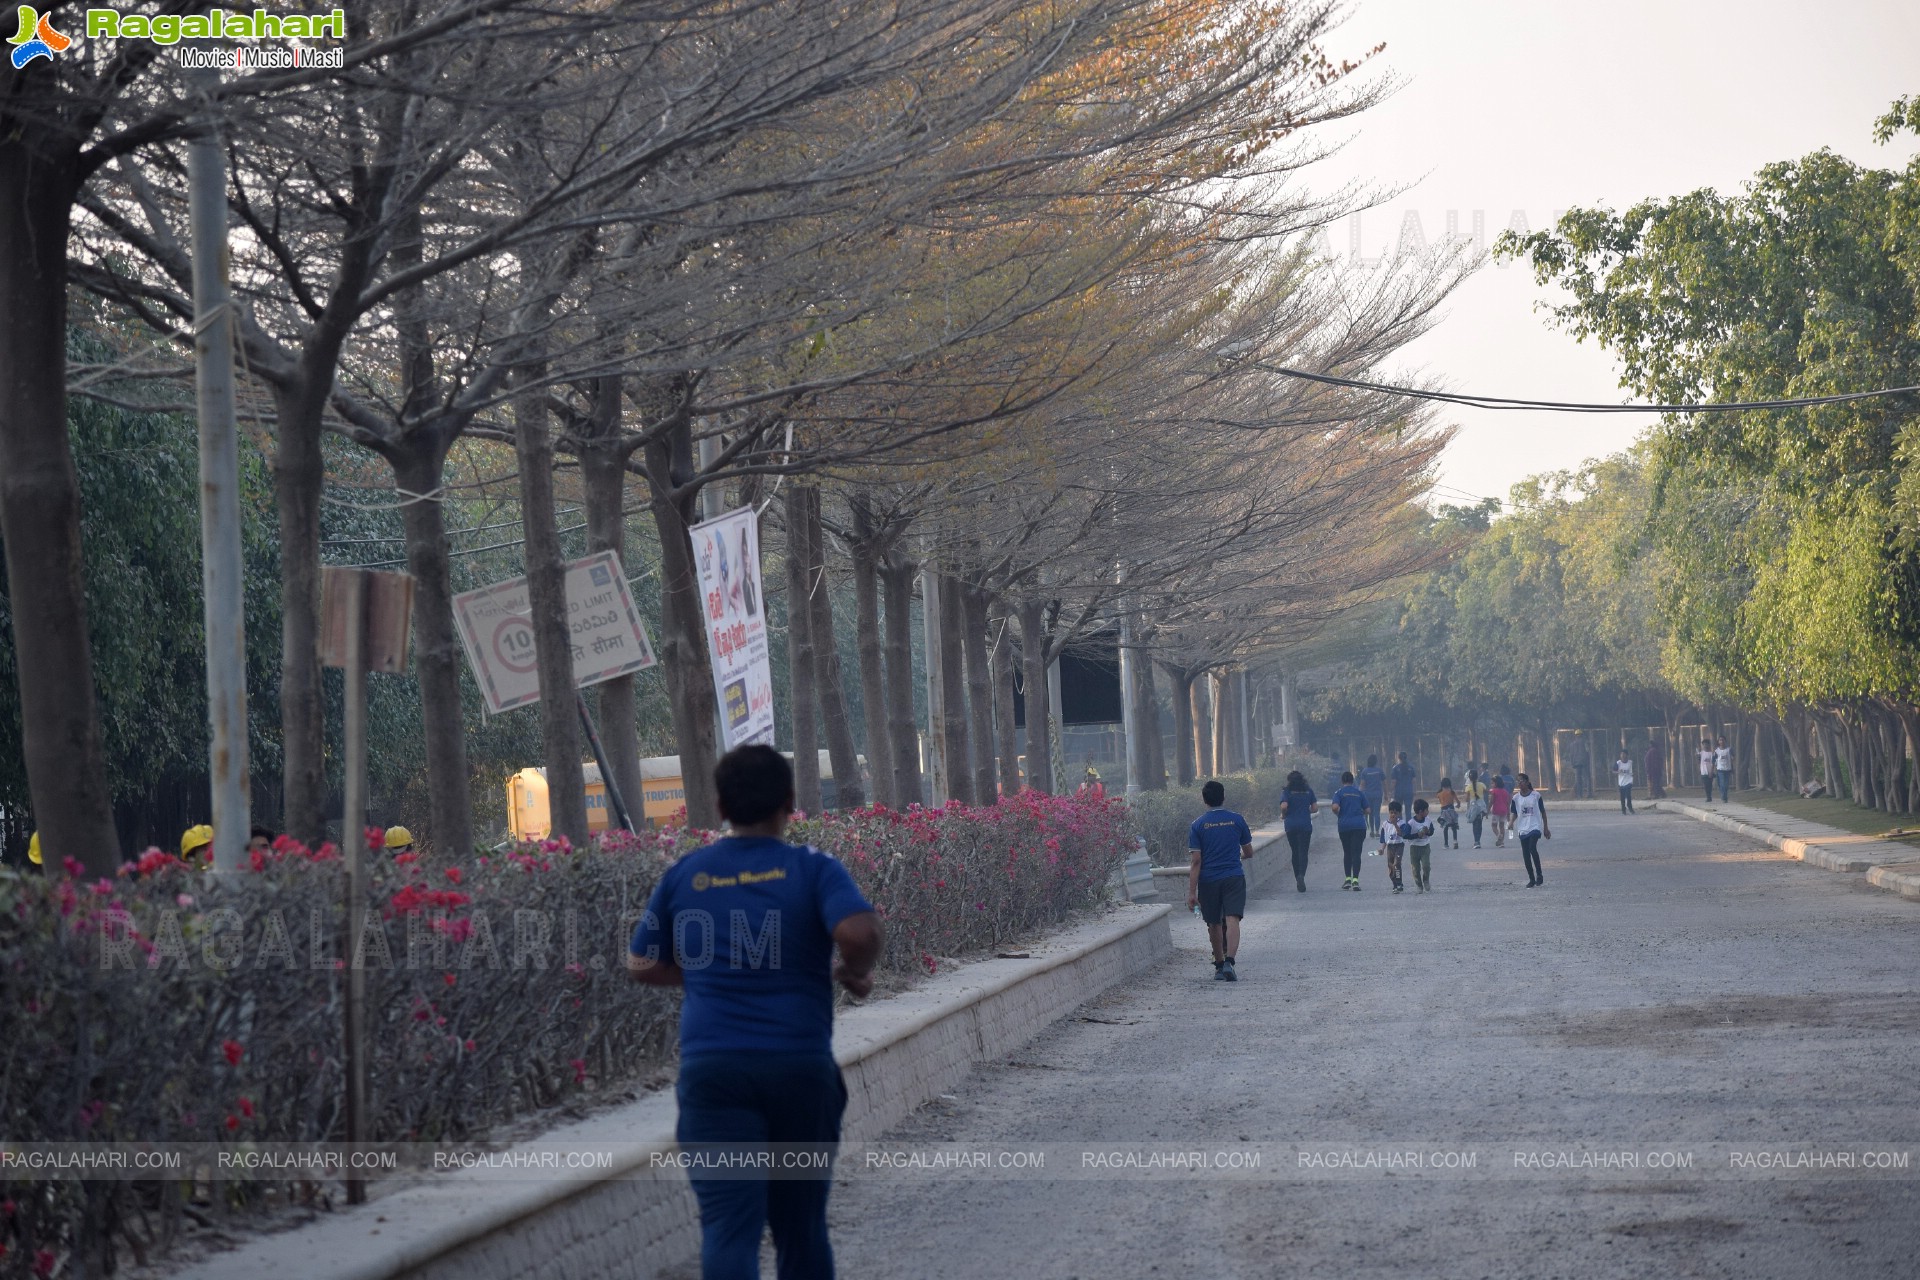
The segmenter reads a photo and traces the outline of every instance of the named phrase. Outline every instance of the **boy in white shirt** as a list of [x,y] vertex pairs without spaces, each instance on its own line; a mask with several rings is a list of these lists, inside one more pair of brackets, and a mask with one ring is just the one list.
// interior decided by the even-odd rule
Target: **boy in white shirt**
[[1379,835],[1380,847],[1376,854],[1383,853],[1387,856],[1387,868],[1394,893],[1403,892],[1402,871],[1402,859],[1405,847],[1404,816],[1400,802],[1396,800],[1389,804],[1386,819],[1381,822]]
[[1714,753],[1714,765],[1719,781],[1721,803],[1728,803],[1730,786],[1733,773],[1733,753],[1725,738],[1720,737]]
[[1410,860],[1417,892],[1430,892],[1430,847],[1436,829],[1429,812],[1429,804],[1424,798],[1413,801],[1411,818],[1404,824],[1403,833],[1407,842]]
[[1632,800],[1632,792],[1634,780],[1633,762],[1624,746],[1614,766],[1619,791],[1621,812],[1629,815],[1635,812]]
[[1705,794],[1706,803],[1711,804],[1713,800],[1716,755],[1710,739],[1703,738],[1698,755],[1699,771]]

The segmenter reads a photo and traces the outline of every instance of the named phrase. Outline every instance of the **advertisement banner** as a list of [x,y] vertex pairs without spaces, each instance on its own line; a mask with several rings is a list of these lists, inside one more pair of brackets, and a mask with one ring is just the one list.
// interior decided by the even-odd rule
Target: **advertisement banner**
[[[653,666],[656,660],[618,557],[611,550],[568,563],[566,591],[576,687],[584,687]],[[539,701],[541,695],[526,578],[520,577],[453,596],[453,607],[460,638],[490,712],[495,714]]]
[[773,743],[774,717],[757,516],[751,508],[742,508],[691,528],[690,533],[701,593],[725,750],[747,743]]

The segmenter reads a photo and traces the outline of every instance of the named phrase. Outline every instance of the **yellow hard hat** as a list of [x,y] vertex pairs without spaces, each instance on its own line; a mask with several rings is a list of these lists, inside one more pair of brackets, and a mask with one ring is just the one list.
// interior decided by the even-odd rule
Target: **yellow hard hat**
[[214,837],[213,827],[206,824],[198,824],[187,829],[182,835],[180,842],[180,855],[183,859],[188,857],[196,850],[211,845]]
[[35,865],[43,865],[43,856],[38,834],[35,830],[30,836],[28,851],[28,860]]
[[389,849],[402,848],[413,844],[413,837],[406,827],[397,825],[387,829],[384,838],[384,846]]

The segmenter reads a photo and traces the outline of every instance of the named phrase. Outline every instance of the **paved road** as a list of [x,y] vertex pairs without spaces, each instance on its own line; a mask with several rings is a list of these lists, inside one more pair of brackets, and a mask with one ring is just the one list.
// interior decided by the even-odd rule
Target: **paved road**
[[[1258,1176],[1190,1171],[1094,1180],[1082,1175],[923,1177],[854,1167],[835,1191],[831,1217],[844,1276],[950,1278],[1382,1276],[1914,1277],[1920,1268],[1920,906],[1799,864],[1682,816],[1563,813],[1545,850],[1546,886],[1526,890],[1517,849],[1436,852],[1433,895],[1386,893],[1383,859],[1367,859],[1365,891],[1344,894],[1331,833],[1317,841],[1306,895],[1277,888],[1249,906],[1238,985],[1214,984],[1198,921],[1175,920],[1176,958],[1139,983],[1108,995],[889,1134],[888,1149],[1013,1151],[1088,1144],[1260,1152]],[[1831,1160],[1834,1152],[1908,1151],[1914,1167],[1900,1174],[1732,1170],[1735,1150]],[[1475,1158],[1473,1171],[1382,1168],[1412,1150],[1427,1160]],[[1686,1153],[1691,1169],[1629,1168]]]

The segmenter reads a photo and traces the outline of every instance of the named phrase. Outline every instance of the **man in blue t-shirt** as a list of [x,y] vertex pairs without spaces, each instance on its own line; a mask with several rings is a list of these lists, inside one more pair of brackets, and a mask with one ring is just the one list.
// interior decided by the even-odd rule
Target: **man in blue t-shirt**
[[1358,782],[1368,803],[1368,833],[1378,832],[1387,774],[1379,766],[1377,755],[1368,755],[1366,767],[1360,771]]
[[[636,982],[686,988],[680,1023],[677,1138],[692,1167],[689,1177],[701,1210],[703,1274],[708,1277],[757,1277],[761,1233],[772,1228],[780,1275],[833,1276],[826,1217],[831,1165],[848,1096],[831,1046],[834,980],[856,996],[868,995],[883,941],[877,915],[840,862],[815,848],[791,846],[782,839],[794,806],[794,773],[784,757],[770,747],[752,744],[727,753],[714,769],[719,809],[732,834],[681,858],[663,875],[631,940],[627,965]],[[703,1160],[722,1173],[761,1159],[770,1146],[802,1147],[823,1159],[822,1177],[771,1180],[699,1174]]]
[[1354,775],[1349,770],[1341,775],[1342,786],[1332,794],[1329,802],[1336,816],[1338,835],[1343,848],[1344,890],[1358,891],[1360,887],[1359,875],[1364,843],[1369,830],[1369,814],[1373,807],[1362,789],[1354,784]]
[[1408,760],[1408,754],[1403,751],[1398,754],[1398,761],[1390,772],[1393,785],[1393,799],[1401,802],[1403,814],[1410,814],[1417,783],[1418,771]]
[[1190,858],[1189,909],[1197,906],[1207,926],[1217,981],[1238,981],[1234,961],[1246,899],[1246,882],[1242,863],[1253,856],[1251,831],[1243,816],[1224,808],[1225,790],[1218,780],[1210,780],[1202,787],[1202,798],[1209,810],[1191,823],[1189,837]]

